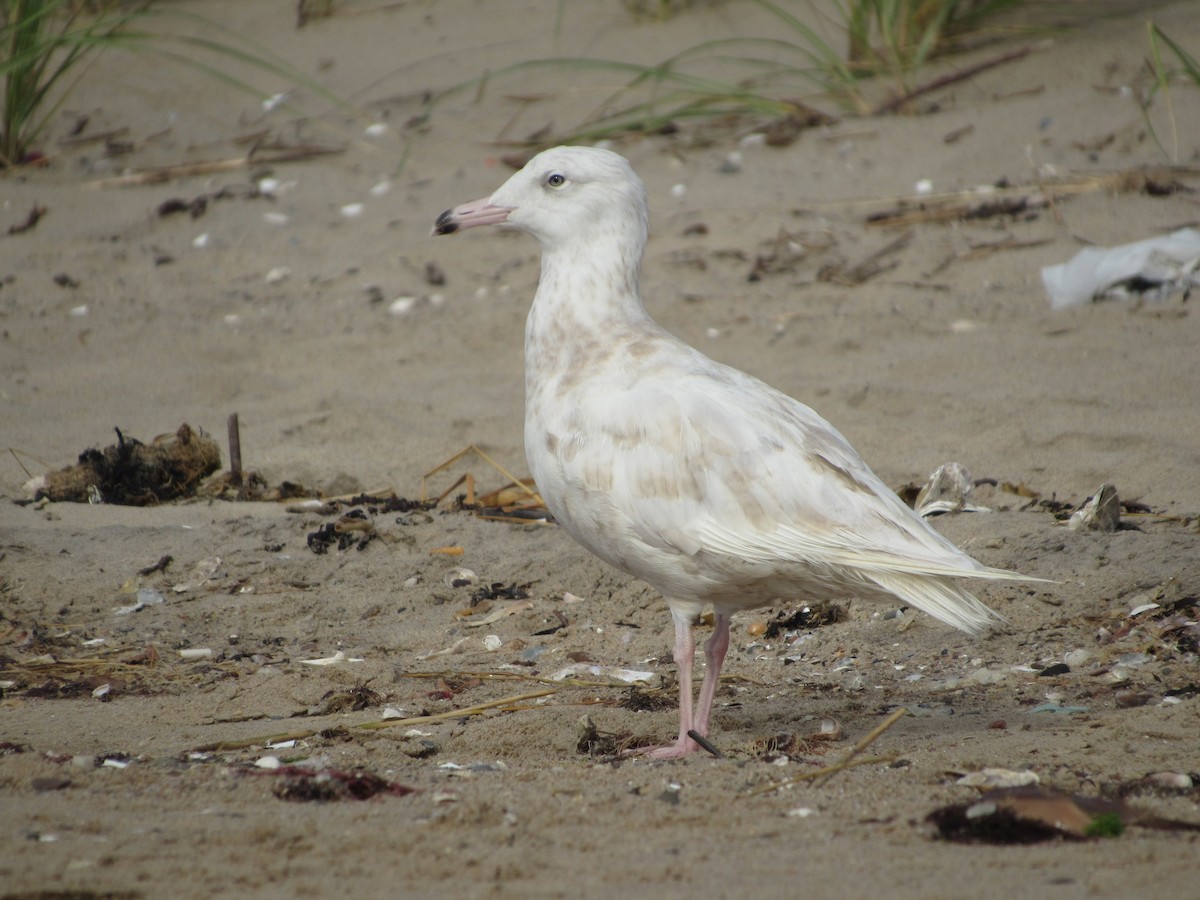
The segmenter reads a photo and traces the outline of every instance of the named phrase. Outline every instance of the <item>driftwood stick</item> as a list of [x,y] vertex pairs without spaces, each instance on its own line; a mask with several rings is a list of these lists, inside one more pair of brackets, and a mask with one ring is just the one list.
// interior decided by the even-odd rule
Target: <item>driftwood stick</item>
[[227,421],[230,462],[230,481],[235,486],[241,486],[243,479],[242,458],[241,453],[239,420],[238,413],[234,412],[229,416]]

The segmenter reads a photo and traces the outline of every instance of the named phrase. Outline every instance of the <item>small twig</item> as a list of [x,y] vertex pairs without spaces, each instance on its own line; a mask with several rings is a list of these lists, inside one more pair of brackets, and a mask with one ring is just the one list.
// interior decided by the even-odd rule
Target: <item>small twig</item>
[[909,712],[905,707],[900,707],[891,714],[856,744],[841,760],[826,767],[757,789],[744,796],[753,796],[765,793],[803,781],[822,778],[821,783],[815,786],[820,787],[835,774],[845,769],[857,766],[891,761],[895,758],[894,754],[867,758],[856,760],[857,756],[891,727]]
[[165,571],[173,560],[170,554],[161,556],[157,562],[149,566],[143,568],[137,571],[138,576],[147,576],[160,571]]
[[30,231],[36,226],[38,222],[47,212],[47,208],[37,204],[35,204],[31,209],[23,222],[10,226],[6,232],[10,235],[17,235]]
[[238,413],[234,412],[228,418],[227,422],[230,463],[230,483],[236,487],[240,487],[243,481],[242,459],[241,454],[239,420]]
[[503,698],[474,706],[430,715],[398,719],[391,719],[358,724],[357,729],[375,730],[403,725],[415,725],[479,715],[491,709],[556,694],[556,690],[548,689]]
[[970,78],[987,70],[1024,57],[1033,51],[1034,47],[1026,47],[1013,50],[958,71],[939,77],[904,94],[893,98],[877,106],[872,114],[879,115],[894,112],[918,97],[947,86]]
[[[518,487],[531,497],[535,497],[537,493],[475,445],[471,444],[440,464],[424,474],[421,481],[420,499],[423,503],[428,499],[427,495],[426,482],[430,477],[446,469],[470,453],[476,454],[508,478]],[[441,496],[444,497],[463,480],[461,479]]]

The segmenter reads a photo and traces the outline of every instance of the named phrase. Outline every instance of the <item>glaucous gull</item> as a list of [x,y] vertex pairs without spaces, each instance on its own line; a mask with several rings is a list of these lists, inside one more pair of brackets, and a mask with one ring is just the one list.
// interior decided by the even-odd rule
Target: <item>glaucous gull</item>
[[[525,443],[527,460],[542,497],[558,523],[590,552],[661,591],[674,619],[681,721],[675,743],[645,750],[658,758],[682,757],[698,748],[689,731],[707,739],[710,715],[729,641],[731,614],[790,597],[823,598],[837,595],[900,601],[972,634],[1000,618],[957,583],[956,578],[1023,579],[1017,572],[987,567],[962,552],[912,511],[877,477],[840,433],[810,408],[741,371],[716,362],[666,332],[647,315],[638,278],[649,227],[645,188],[624,157],[603,148],[557,147],[538,154],[488,198],[450,208],[438,218],[433,233],[443,235],[488,223],[529,233],[541,242],[541,274],[525,332]],[[693,706],[694,623],[709,605],[716,616],[697,705]]]

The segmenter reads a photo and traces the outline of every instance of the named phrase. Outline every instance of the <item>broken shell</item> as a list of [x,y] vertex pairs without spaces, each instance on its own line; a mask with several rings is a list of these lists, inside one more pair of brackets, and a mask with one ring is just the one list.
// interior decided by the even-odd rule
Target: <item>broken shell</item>
[[342,206],[340,210],[342,216],[346,218],[351,219],[361,216],[365,208],[363,203],[350,203]]
[[757,637],[765,634],[768,628],[767,622],[761,620],[750,623],[747,627],[747,634],[752,637]]
[[[477,583],[479,579],[475,572],[466,568],[455,568],[447,572],[444,578],[444,582],[452,588],[456,588],[468,586]],[[450,548],[440,548],[444,550]]]
[[976,772],[970,773],[958,779],[956,783],[960,785],[992,789],[1017,787],[1040,783],[1040,778],[1036,773],[1028,770],[1018,771],[996,768],[985,768]]
[[919,492],[914,504],[914,510],[923,517],[938,513],[957,512],[988,512],[988,508],[974,504],[971,500],[971,495],[974,489],[974,481],[968,469],[958,462],[947,462],[936,469]]
[[1121,510],[1120,501],[1116,488],[1110,484],[1102,484],[1093,497],[1070,517],[1068,524],[1069,530],[1086,530],[1108,532],[1116,531],[1119,527]]
[[485,637],[483,642],[485,650],[489,651],[489,652],[497,650],[502,646],[502,641],[500,637],[494,634],[490,634]]

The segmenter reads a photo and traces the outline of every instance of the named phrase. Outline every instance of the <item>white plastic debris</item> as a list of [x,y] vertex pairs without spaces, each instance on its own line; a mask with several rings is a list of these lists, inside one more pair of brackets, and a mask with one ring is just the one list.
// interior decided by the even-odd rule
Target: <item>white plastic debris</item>
[[69,314],[71,317],[80,318],[86,317],[89,313],[89,307],[85,304],[74,307],[69,310]]
[[255,761],[254,765],[259,768],[266,769],[276,769],[280,768],[282,764],[280,760],[277,756],[270,755],[260,758]]
[[388,132],[388,127],[385,123],[377,122],[369,125],[363,130],[366,137],[379,137],[384,135]]
[[136,602],[130,605],[117,608],[113,611],[115,615],[126,615],[137,612],[148,606],[162,604],[165,600],[164,596],[156,590],[145,588],[139,588],[136,593]]
[[210,658],[214,655],[214,651],[210,648],[185,648],[178,651],[182,660],[189,661]]
[[1167,235],[1110,248],[1084,248],[1066,263],[1045,267],[1042,271],[1043,284],[1050,298],[1052,308],[1061,309],[1083,304],[1092,300],[1127,294],[1131,281],[1140,282],[1138,293],[1158,300],[1200,284],[1200,275],[1196,272],[1200,263],[1200,230],[1184,228]]
[[198,235],[192,240],[192,246],[197,249],[203,249],[209,244],[209,234],[206,232]]
[[270,113],[286,101],[288,96],[288,92],[279,92],[266,97],[262,102],[262,108],[264,113]]
[[363,203],[350,203],[342,206],[340,210],[342,216],[349,219],[358,218],[363,212],[365,207]]
[[932,180],[925,178],[917,181],[914,186],[914,193],[919,196],[925,196],[933,193],[933,185]]

